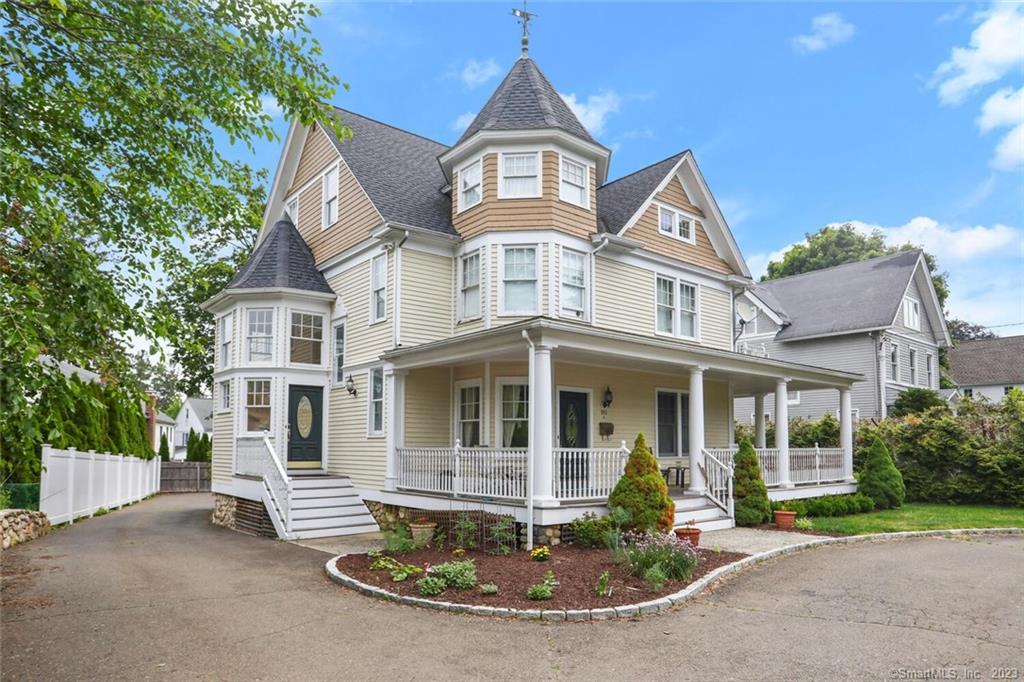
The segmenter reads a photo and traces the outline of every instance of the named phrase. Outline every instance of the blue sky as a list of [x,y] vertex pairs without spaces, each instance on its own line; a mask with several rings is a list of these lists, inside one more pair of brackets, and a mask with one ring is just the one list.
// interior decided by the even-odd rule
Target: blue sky
[[[692,149],[753,271],[759,275],[769,258],[826,224],[842,221],[881,227],[895,244],[913,240],[935,253],[951,281],[950,314],[989,326],[1024,322],[1024,7],[1006,4],[597,4],[536,2],[530,54],[599,140],[614,150],[610,178],[619,177],[686,148]],[[519,31],[506,3],[325,4],[311,26],[334,73],[352,88],[335,96],[335,104],[447,143],[453,143],[472,114],[481,107],[518,55]],[[280,152],[280,143],[262,143],[246,160],[272,170]],[[1022,325],[995,328],[1000,334],[1024,334]],[[287,125],[279,116],[275,122],[283,138]]]

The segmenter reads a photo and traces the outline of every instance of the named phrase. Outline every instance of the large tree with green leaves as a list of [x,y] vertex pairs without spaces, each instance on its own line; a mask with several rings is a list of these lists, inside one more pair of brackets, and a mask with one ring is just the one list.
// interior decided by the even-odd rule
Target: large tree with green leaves
[[0,350],[4,376],[0,392],[0,446],[4,453],[4,471],[13,471],[12,460],[33,458],[40,442],[57,437],[41,412],[41,394],[74,391],[52,363],[37,362],[42,353],[98,371],[121,391],[129,389],[127,338],[157,338],[167,333],[167,317],[154,308],[151,278],[193,235],[245,212],[245,190],[255,185],[251,170],[218,152],[217,139],[250,146],[258,139],[274,139],[271,117],[263,111],[264,98],[275,98],[286,116],[308,125],[317,120],[343,136],[347,133],[323,106],[339,84],[320,60],[320,47],[310,36],[305,22],[319,12],[313,4],[274,0],[6,0],[1,9],[5,26],[0,38],[0,276]]

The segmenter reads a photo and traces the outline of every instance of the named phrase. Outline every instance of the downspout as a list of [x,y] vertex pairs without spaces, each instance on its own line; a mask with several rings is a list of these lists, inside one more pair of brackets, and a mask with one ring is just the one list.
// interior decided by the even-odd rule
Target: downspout
[[877,394],[878,400],[878,414],[883,420],[886,416],[885,388],[884,353],[885,347],[884,340],[881,332],[873,332],[871,335],[875,349],[875,361],[876,381],[878,388]]
[[[528,441],[526,508],[527,516],[527,549],[532,551],[534,544],[534,502],[533,489],[534,467],[534,450],[532,436]],[[530,349],[528,361],[528,394],[529,416],[533,417],[535,404],[534,393],[534,356],[535,346],[526,330],[522,330],[522,336],[527,342]]]

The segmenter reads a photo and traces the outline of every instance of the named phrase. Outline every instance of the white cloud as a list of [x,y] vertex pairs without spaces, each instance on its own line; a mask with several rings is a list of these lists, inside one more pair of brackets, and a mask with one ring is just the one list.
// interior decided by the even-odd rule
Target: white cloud
[[781,260],[785,253],[792,249],[798,243],[791,243],[776,251],[765,253],[758,253],[746,257],[746,261],[749,268],[754,279],[757,280],[767,273],[767,267],[770,262]]
[[1012,129],[1002,137],[996,148],[996,152],[991,164],[996,169],[1009,171],[1024,167],[1024,87],[1015,91],[1011,88],[1004,88],[991,95],[984,103],[977,124],[983,133],[999,128],[1008,127]]
[[594,135],[599,135],[603,132],[608,116],[619,111],[622,99],[615,90],[607,90],[598,94],[587,97],[586,101],[579,101],[574,93],[565,94],[560,92],[561,97],[589,132]]
[[812,19],[810,33],[797,36],[792,39],[794,47],[800,52],[818,52],[850,40],[856,32],[856,27],[852,24],[847,22],[837,13],[828,13],[817,16]]
[[992,167],[999,170],[1008,171],[1024,168],[1024,122],[1014,128],[1000,140],[995,151],[995,156],[991,162]]
[[980,183],[958,202],[957,206],[960,211],[966,211],[980,205],[992,195],[996,187],[996,174],[990,174],[987,179]]
[[753,214],[752,210],[744,200],[735,198],[724,198],[717,201],[720,210],[731,228],[736,228]]
[[1020,250],[1024,237],[1021,232],[1010,226],[999,224],[989,227],[980,225],[956,228],[929,217],[919,216],[900,226],[888,227],[856,221],[850,221],[860,232],[869,233],[876,229],[881,231],[888,245],[895,246],[911,243],[922,248],[933,255],[942,263],[960,263],[1012,249],[1014,245]]
[[1012,3],[994,3],[990,10],[979,15],[983,19],[972,33],[967,47],[954,47],[948,60],[941,64],[933,74],[931,85],[938,88],[940,100],[945,104],[959,104],[980,87],[999,80],[1012,71],[1024,65],[1024,5]]
[[472,58],[466,63],[458,74],[459,79],[469,88],[472,89],[484,84],[496,76],[500,74],[500,68],[496,62],[491,58],[481,61]]
[[476,112],[468,111],[458,116],[451,124],[452,131],[460,132],[464,131],[472,122],[476,116]]
[[282,114],[282,108],[274,96],[269,94],[261,96],[261,111],[272,118],[276,118]]
[[654,133],[653,129],[649,127],[644,127],[646,128],[633,129],[625,131],[622,135],[622,139],[651,139],[654,137]]
[[956,21],[965,15],[969,9],[968,4],[961,4],[946,12],[945,12],[936,19],[936,23],[946,23]]

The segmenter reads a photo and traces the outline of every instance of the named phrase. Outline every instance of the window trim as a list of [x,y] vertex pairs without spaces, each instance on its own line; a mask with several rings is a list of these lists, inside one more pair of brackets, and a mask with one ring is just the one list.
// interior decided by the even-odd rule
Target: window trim
[[[217,387],[219,394],[217,404],[217,412],[229,412],[232,408],[232,394],[231,396],[232,389],[231,385],[232,381],[231,377],[217,382]],[[226,398],[227,404],[224,403]]]
[[484,442],[484,426],[485,422],[484,409],[484,388],[482,378],[455,381],[454,388],[453,439],[461,439],[463,421],[461,407],[462,389],[476,387],[478,391],[478,416],[476,420],[464,420],[478,422],[480,442],[474,446],[469,446],[462,442],[462,447],[482,447]]
[[[851,408],[851,421],[856,422],[860,420],[859,408]],[[841,421],[841,411],[838,407],[835,411],[836,419]]]
[[[558,317],[577,321],[590,322],[590,293],[591,289],[590,266],[590,254],[586,252],[561,244],[559,255],[558,282],[558,305],[557,309]],[[565,269],[565,259],[566,251],[582,258],[583,277],[582,294],[583,305],[580,316],[572,315],[564,313],[563,288],[567,285],[564,279]],[[576,287],[575,283],[568,286]]]
[[[484,196],[483,169],[482,166],[483,157],[481,156],[465,164],[458,169],[456,177],[457,185],[455,188],[456,193],[457,214],[470,209],[482,203]],[[479,187],[478,195],[478,199],[471,204],[466,205],[463,201],[463,190],[461,186],[463,172],[467,169],[475,165],[479,168],[479,179],[475,186]]]
[[503,388],[508,385],[527,387],[527,410],[526,419],[528,431],[528,443],[531,436],[530,424],[532,407],[529,402],[530,393],[528,376],[507,376],[505,377],[495,377],[494,382],[494,429],[494,441],[497,448],[504,448],[503,420],[503,403],[502,398]]
[[[272,306],[270,307],[254,307],[245,309],[246,338],[245,358],[248,365],[265,365],[273,363],[275,354],[274,331],[274,327],[277,309]],[[253,336],[250,332],[250,321],[249,317],[252,312],[270,312],[270,334],[267,336]],[[266,359],[254,360],[252,356],[252,340],[258,338],[270,338],[270,357]]]
[[[483,266],[484,262],[482,249],[478,248],[458,256],[457,264],[457,288],[456,292],[457,298],[457,321],[462,322],[481,319],[483,312]],[[477,282],[475,286],[477,291],[478,311],[476,315],[466,315],[464,299],[464,294],[467,288],[464,284],[465,260],[473,257],[477,257]]]
[[918,381],[917,350],[913,348],[908,348],[908,367],[910,374],[910,379],[909,383],[912,385],[917,385]]
[[[347,346],[347,337],[345,336],[346,318],[343,317],[332,320],[331,331],[332,335],[331,362],[333,368],[332,375],[332,384],[336,386],[344,384],[344,359]],[[338,337],[338,328],[342,328],[342,364],[338,363],[337,343]]]
[[[541,243],[505,243],[500,245],[498,271],[498,316],[518,317],[523,316],[534,316],[540,314],[542,305],[542,291],[541,284],[543,272],[542,267]],[[533,248],[535,257],[535,307],[531,310],[510,310],[505,308],[505,256],[507,250],[517,248]]]
[[[590,166],[585,162],[579,159],[560,152],[558,165],[559,171],[559,200],[588,210],[590,209]],[[576,185],[566,180],[564,165],[566,161],[577,165],[582,166],[584,178],[583,191],[584,203],[578,203],[566,197],[564,191],[564,183],[568,182],[574,186]]]
[[[284,203],[285,211],[294,225],[298,226],[299,214],[298,215],[299,207],[299,192],[290,197],[285,199]],[[294,215],[289,211],[288,206],[291,204],[295,204]]]
[[[921,331],[921,315],[920,302],[908,296],[903,298],[903,321],[905,326],[910,329],[917,331]],[[913,320],[914,324],[911,324],[911,312],[913,312]]]
[[[232,352],[232,343],[234,339],[234,326],[233,321],[234,311],[225,314],[218,318],[218,364],[219,368],[224,369],[232,367]],[[224,327],[230,327],[230,331]]]
[[[661,387],[655,387],[653,407],[655,421],[653,453],[656,459],[662,458],[667,459],[685,457],[689,456],[689,391],[685,389]],[[670,455],[660,455],[659,432],[658,401],[659,396],[664,393],[675,395],[676,430],[675,437],[678,441],[678,450]],[[687,407],[685,414],[687,423],[686,438],[684,438],[683,427],[684,410],[682,397],[686,395]]]
[[[701,333],[701,316],[700,311],[701,287],[699,283],[677,277],[655,272],[654,298],[655,310],[654,328],[656,336],[669,337],[690,341],[700,342]],[[660,305],[658,301],[658,280],[673,281],[672,332],[659,331],[658,326],[658,310]],[[682,307],[681,285],[691,286],[694,291],[694,309],[684,311]],[[681,333],[681,316],[683,312],[694,314],[694,334],[690,336]]]
[[926,353],[925,356],[926,369],[925,374],[928,388],[933,388],[934,372],[933,368],[934,356],[932,353]]
[[[369,312],[368,318],[369,320],[369,326],[383,322],[388,319],[387,309],[388,289],[388,254],[385,252],[372,257],[370,261],[370,271]],[[382,259],[384,263],[383,272],[383,287],[374,288],[375,267],[377,262]],[[377,291],[383,291],[384,308],[382,317],[376,317],[376,309],[374,296]]]
[[[366,374],[367,378],[367,438],[379,438],[385,436],[386,418],[386,398],[387,394],[386,383],[383,365],[378,365],[373,367],[367,368]],[[381,404],[381,426],[379,430],[374,429],[373,421],[374,415],[374,404],[378,402]],[[381,382],[381,394],[379,398],[374,398],[373,394],[374,376],[376,372],[380,372]]]
[[[696,245],[696,236],[697,224],[699,217],[692,213],[663,202],[653,201],[652,205],[657,207],[657,224],[656,228],[657,234],[664,237],[668,237],[680,242],[692,245]],[[661,211],[666,211],[674,213],[673,228],[671,233],[664,232],[661,228]],[[678,219],[682,217],[690,222],[690,236],[687,238],[678,235]]]
[[[901,372],[900,344],[890,341],[889,344],[889,356],[887,359],[887,373],[891,373],[888,377],[890,382],[898,383],[902,381]],[[895,357],[895,363],[891,362]]]
[[[538,150],[523,150],[521,151],[507,151],[498,153],[498,176],[497,199],[501,200],[510,199],[524,199],[541,198],[543,194],[543,159],[542,152]],[[532,155],[536,158],[536,189],[534,194],[511,195],[506,193],[504,189],[504,183],[505,175],[504,171],[505,157],[510,156],[525,156]],[[514,177],[530,177],[528,176],[511,176]]]
[[[322,313],[318,312],[300,309],[288,309],[288,366],[294,365],[304,367],[323,367],[325,359],[324,354],[324,342],[325,320],[326,316]],[[292,333],[292,328],[294,325],[293,317],[296,315],[308,315],[316,318],[320,318],[320,323],[321,337],[319,341],[320,345],[320,361],[316,363],[307,363],[294,361],[292,358],[292,341],[296,339],[310,341],[315,341],[315,339],[307,339],[303,337],[295,337]]]
[[248,431],[248,411],[250,407],[265,407],[261,405],[255,406],[249,404],[249,384],[252,382],[266,382],[268,385],[268,392],[267,392],[269,403],[266,407],[270,410],[268,420],[270,424],[269,433],[273,434],[274,404],[273,396],[274,388],[272,377],[251,376],[247,376],[243,378],[244,398],[241,412],[241,433],[248,436],[259,435],[263,435],[264,431]]
[[[337,223],[340,219],[340,164],[337,163],[324,170],[321,180],[321,231],[325,230]],[[334,174],[334,187],[335,217],[333,222],[328,223],[327,211],[329,186],[328,179],[332,171]]]

